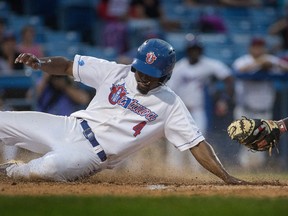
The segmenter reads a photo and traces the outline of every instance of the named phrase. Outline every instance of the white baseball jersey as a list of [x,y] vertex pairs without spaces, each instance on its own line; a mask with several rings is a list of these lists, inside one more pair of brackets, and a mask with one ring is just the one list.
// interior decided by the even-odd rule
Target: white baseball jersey
[[192,108],[199,108],[203,109],[205,100],[204,93],[204,87],[210,80],[212,76],[214,76],[219,79],[222,80],[226,78],[231,75],[230,68],[220,61],[216,60],[204,56],[200,58],[198,63],[194,64],[190,64],[187,58],[183,58],[176,63],[173,74],[168,84],[171,88],[178,95],[179,95],[187,107]]
[[[241,106],[246,107],[252,110],[259,111],[271,110],[273,106],[275,98],[275,90],[272,81],[256,81],[242,80],[238,80],[236,84],[235,90],[237,102],[237,106]],[[254,64],[255,60],[250,54],[246,54],[236,59],[232,66],[237,72],[242,73],[254,73],[261,68],[256,68],[250,72],[243,72],[239,71],[243,66],[250,65]],[[276,57],[271,55],[266,55],[267,59],[274,64],[277,65],[280,60]],[[279,72],[278,68],[272,68],[270,72]]]
[[199,61],[195,64],[190,64],[187,58],[183,58],[176,63],[173,74],[171,78],[168,83],[172,90],[176,92],[180,97],[189,110],[191,114],[196,122],[202,133],[205,134],[207,130],[207,126],[208,122],[205,107],[205,97],[204,88],[209,82],[213,76],[221,80],[226,78],[231,75],[230,68],[223,63],[217,60],[202,56]]
[[75,112],[70,116],[86,119],[95,134],[98,141],[103,148],[108,157],[108,167],[112,168],[124,158],[148,144],[154,140],[164,136],[181,151],[189,149],[205,139],[199,130],[184,104],[178,96],[166,86],[161,86],[152,90],[146,95],[139,93],[137,89],[137,83],[129,65],[122,65],[91,57],[76,55],[74,59],[73,74],[76,81],[79,81],[97,90],[96,95],[86,109]]

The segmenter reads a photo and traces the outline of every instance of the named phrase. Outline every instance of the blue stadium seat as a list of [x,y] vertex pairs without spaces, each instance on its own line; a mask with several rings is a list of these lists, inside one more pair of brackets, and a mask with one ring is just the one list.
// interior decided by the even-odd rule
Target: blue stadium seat
[[168,42],[173,46],[176,51],[177,52],[181,51],[185,49],[185,36],[188,34],[184,33],[175,33],[169,32],[165,34],[165,38],[167,41]]
[[253,36],[250,34],[239,34],[235,33],[230,35],[231,43],[231,48],[234,54],[234,57],[237,58],[245,54],[247,54],[249,45],[251,40]]
[[84,3],[87,6],[94,6],[100,2],[100,0],[84,0],[86,1],[80,0],[59,0],[59,6],[62,7],[77,6],[83,6]]
[[58,28],[59,11],[58,8],[59,4],[59,0],[40,0],[42,1],[36,0],[22,0],[24,14],[28,16],[41,16],[46,26],[56,29]]
[[9,16],[8,22],[7,25],[11,31],[15,33],[17,39],[19,42],[21,35],[21,31],[25,26],[30,25],[34,27],[36,34],[36,41],[39,42],[43,42],[43,40],[44,26],[42,17],[38,16],[19,16],[11,13]]
[[77,32],[69,31],[68,32],[64,31],[55,31],[47,30],[45,36],[46,36],[45,41],[45,50],[48,55],[56,56],[61,55],[59,56],[64,56],[70,59],[72,59],[73,58],[75,54],[79,52],[79,48],[81,43],[79,34]]
[[84,55],[91,56],[104,59],[111,61],[115,61],[117,57],[117,51],[112,48],[104,48],[96,46],[87,45],[83,45],[82,44],[81,49],[79,54]]
[[248,18],[244,18],[240,19],[225,19],[225,21],[224,21],[229,33],[231,34],[238,33],[246,33],[246,34],[250,33],[253,29],[253,27],[250,19]]
[[47,54],[47,56],[63,56],[69,59],[73,60],[74,56],[79,53],[79,46],[68,46],[64,44],[62,44],[56,45],[52,43],[47,43],[49,44],[45,44],[45,51]]
[[187,15],[187,9],[182,5],[167,4],[163,6],[165,17],[170,20],[178,20],[185,19]]
[[202,42],[207,44],[208,43],[212,45],[216,43],[217,44],[223,44],[228,42],[228,38],[226,34],[218,33],[211,33],[209,34],[199,34],[198,37],[200,40]]
[[264,23],[271,23],[277,20],[280,16],[277,12],[275,8],[269,7],[266,7],[262,8],[250,8],[249,10],[249,14],[251,18],[252,21],[258,21]]
[[282,42],[282,40],[280,36],[278,35],[265,35],[265,37],[264,37],[267,44],[268,49],[273,49],[273,48],[281,46]]
[[219,60],[228,65],[231,65],[235,58],[232,46],[227,44],[216,44],[213,46],[205,44],[204,45],[204,54],[208,57]]
[[73,45],[78,44],[82,41],[81,40],[79,33],[75,31],[52,31],[47,29],[45,32],[45,40],[46,42],[59,43],[65,43],[69,45]]
[[250,14],[249,9],[248,7],[221,7],[223,8],[219,8],[219,13],[221,13],[221,16],[226,19],[238,19],[245,18],[249,17]]
[[93,29],[95,28],[96,20],[96,13],[94,8],[89,6],[90,5],[88,5],[84,4],[75,6],[73,5],[61,8],[60,11],[61,14],[59,18],[59,25],[62,30],[67,31],[75,31],[79,32],[81,36],[81,40],[85,42],[93,42],[94,40],[93,36],[94,38]]
[[66,30],[77,30],[79,31],[86,30],[92,27],[95,22],[96,18],[96,16],[94,8],[92,8],[84,4],[85,5],[81,4],[83,5],[75,6],[73,5],[65,7],[61,9],[62,16],[61,16],[63,20],[60,20],[60,23],[61,29]]
[[0,18],[8,19],[9,16],[11,12],[9,5],[5,2],[0,2]]
[[128,22],[128,28],[129,46],[130,48],[137,47],[140,45],[138,44],[142,44],[144,40],[145,40],[151,35],[155,35],[159,36],[161,34],[159,21],[158,21],[154,19],[141,20],[137,19],[130,19]]

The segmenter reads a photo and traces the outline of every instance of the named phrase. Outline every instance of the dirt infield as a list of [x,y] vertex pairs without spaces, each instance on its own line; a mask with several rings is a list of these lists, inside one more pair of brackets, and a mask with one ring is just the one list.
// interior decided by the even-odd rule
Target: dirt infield
[[[219,179],[207,171],[196,166],[189,166],[181,170],[169,167],[162,155],[161,151],[152,150],[148,148],[131,158],[131,160],[114,170],[106,170],[88,179],[71,183],[62,183],[33,180],[35,181],[17,180],[11,179],[0,174],[0,195],[11,195],[15,196],[22,195],[42,196],[49,195],[89,195],[102,196],[106,195],[119,196],[192,196],[196,195],[211,196],[215,195],[224,196],[255,197],[263,198],[264,197],[288,197],[288,172],[285,173],[277,171],[274,173],[268,170],[264,172],[247,172],[245,173],[234,170],[228,167],[228,171],[237,177],[253,183],[253,185],[244,185],[240,186],[226,185]],[[26,151],[22,159],[28,160]],[[32,156],[28,154],[30,160]]]
[[286,177],[281,180],[280,178],[276,178],[265,181],[264,182],[262,177],[251,177],[246,180],[253,181],[253,185],[243,185],[239,186],[231,185],[227,185],[218,180],[211,180],[211,175],[202,175],[202,176],[189,179],[185,178],[176,178],[148,176],[129,176],[109,171],[108,173],[104,171],[105,172],[86,180],[70,183],[59,183],[43,181],[35,181],[13,180],[3,176],[2,174],[0,177],[0,195],[29,195],[36,196],[59,195],[84,195],[103,196],[107,195],[118,196],[193,196],[197,195],[208,196],[212,196],[216,195],[223,196],[252,197],[257,197],[262,198],[267,197],[271,198],[278,197],[288,197],[288,181]]

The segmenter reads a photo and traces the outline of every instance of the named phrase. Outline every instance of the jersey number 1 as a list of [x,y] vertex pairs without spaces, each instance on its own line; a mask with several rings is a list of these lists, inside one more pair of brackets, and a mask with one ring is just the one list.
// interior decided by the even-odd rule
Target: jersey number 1
[[141,131],[143,128],[147,123],[146,121],[143,121],[133,127],[133,130],[136,132],[133,134],[134,136],[135,137],[141,133]]

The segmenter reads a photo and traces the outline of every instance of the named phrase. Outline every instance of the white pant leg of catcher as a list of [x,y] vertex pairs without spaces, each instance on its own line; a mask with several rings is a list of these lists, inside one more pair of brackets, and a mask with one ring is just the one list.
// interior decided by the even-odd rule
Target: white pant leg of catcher
[[31,151],[37,153],[44,154],[44,156],[23,164],[13,165],[7,169],[7,175],[11,177],[24,178],[39,178],[60,181],[69,181],[88,176],[100,171],[105,168],[105,162],[102,163],[89,142],[83,135],[79,120],[73,117],[58,116],[39,112],[0,112],[0,139],[7,145],[14,145]]

